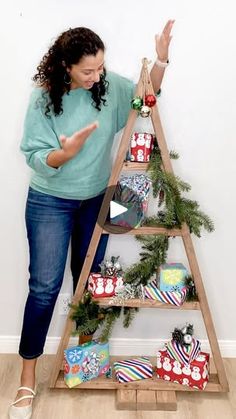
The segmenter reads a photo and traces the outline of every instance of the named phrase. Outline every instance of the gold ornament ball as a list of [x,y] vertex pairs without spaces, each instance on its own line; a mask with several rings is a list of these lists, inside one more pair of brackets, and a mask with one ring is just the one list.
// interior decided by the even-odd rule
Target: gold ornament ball
[[151,108],[145,105],[141,107],[140,112],[140,116],[145,118],[150,116],[151,112]]

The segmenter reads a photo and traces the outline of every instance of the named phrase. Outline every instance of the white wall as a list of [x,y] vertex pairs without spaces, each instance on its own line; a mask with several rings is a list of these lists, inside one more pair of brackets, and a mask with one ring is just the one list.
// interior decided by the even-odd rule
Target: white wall
[[[181,157],[174,165],[175,172],[192,185],[191,197],[199,201],[201,208],[209,214],[215,222],[216,231],[212,234],[203,234],[201,240],[193,238],[218,337],[222,340],[236,341],[236,330],[234,326],[235,310],[235,276],[234,272],[235,250],[235,215],[236,211],[235,178],[236,87],[235,83],[236,65],[236,48],[234,0],[200,0],[196,2],[185,0],[148,1],[136,0],[112,2],[107,0],[69,0],[27,0],[17,1],[9,0],[5,5],[0,18],[1,50],[1,162],[0,167],[1,197],[1,227],[0,278],[1,282],[0,303],[0,338],[19,336],[25,299],[27,294],[27,271],[28,257],[24,221],[24,206],[30,172],[19,149],[25,111],[32,84],[31,78],[42,55],[47,49],[52,39],[68,27],[87,26],[99,33],[107,47],[107,68],[137,80],[140,69],[140,61],[143,56],[154,59],[154,34],[160,30],[168,18],[176,18],[170,54],[170,65],[166,72],[162,95],[159,104],[163,124],[169,148],[178,151]],[[147,338],[161,338],[168,337],[174,326],[189,321],[194,321],[196,333],[201,339],[206,337],[200,315],[196,313],[145,309],[137,316],[131,328],[124,330],[118,323],[112,337]],[[132,238],[125,236],[111,237],[108,254],[119,254],[126,267],[136,260],[139,248]],[[171,242],[170,259],[187,263],[182,244],[178,238]],[[60,336],[65,321],[56,308],[49,336]],[[67,269],[62,291],[71,290],[69,269]]]

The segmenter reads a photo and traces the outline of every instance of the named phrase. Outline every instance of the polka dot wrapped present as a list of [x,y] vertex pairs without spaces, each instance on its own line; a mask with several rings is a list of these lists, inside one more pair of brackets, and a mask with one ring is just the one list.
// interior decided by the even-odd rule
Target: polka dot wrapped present
[[94,340],[94,341],[77,346],[72,347],[64,350],[64,378],[65,382],[69,388],[75,387],[85,381],[87,381],[97,377],[101,375],[106,374],[110,367],[109,360],[109,348],[108,343],[101,343]]

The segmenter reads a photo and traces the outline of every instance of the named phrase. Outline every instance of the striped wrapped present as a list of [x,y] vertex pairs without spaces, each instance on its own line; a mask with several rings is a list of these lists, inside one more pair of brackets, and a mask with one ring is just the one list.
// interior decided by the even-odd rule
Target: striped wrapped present
[[147,357],[138,357],[133,359],[118,361],[114,363],[114,369],[116,377],[117,378],[119,382],[127,382],[139,380],[152,377],[153,373],[153,368],[151,363]]
[[193,338],[191,343],[187,347],[179,343],[174,340],[173,339],[165,344],[167,352],[168,352],[169,356],[179,362],[185,364],[183,365],[187,365],[197,358],[201,350],[201,345],[200,341],[194,338]]
[[158,300],[164,303],[166,303],[178,306],[182,305],[185,300],[187,292],[187,288],[186,287],[184,288],[180,291],[161,291],[157,286],[155,280],[144,286],[144,293],[146,298],[154,300]]

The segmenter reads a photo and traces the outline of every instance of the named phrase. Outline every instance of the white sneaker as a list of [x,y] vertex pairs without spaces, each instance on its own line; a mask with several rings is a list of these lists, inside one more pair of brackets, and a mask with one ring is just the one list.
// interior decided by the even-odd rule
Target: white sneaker
[[[18,399],[12,403],[9,409],[9,419],[30,419],[32,415],[32,404],[33,400],[36,395],[36,392],[30,388],[26,387],[19,387],[18,390],[26,390],[30,392],[32,394],[24,396],[23,396]],[[31,399],[31,401],[29,405],[20,407],[15,406],[15,404],[24,399]]]

